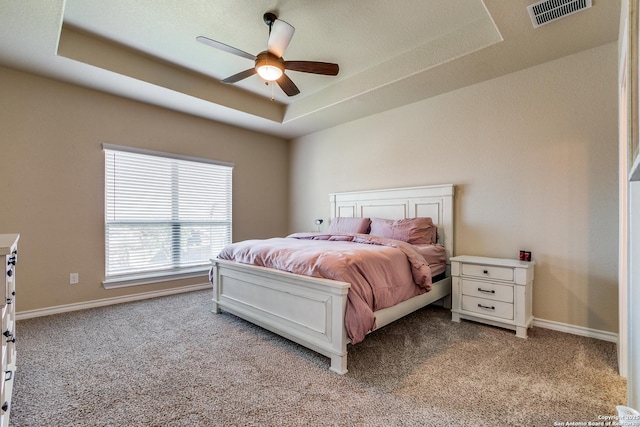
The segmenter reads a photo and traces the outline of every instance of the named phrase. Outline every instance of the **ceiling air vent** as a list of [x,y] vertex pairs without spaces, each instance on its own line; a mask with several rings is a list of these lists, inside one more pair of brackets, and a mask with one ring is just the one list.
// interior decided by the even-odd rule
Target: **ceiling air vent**
[[578,12],[582,10],[590,8],[592,5],[592,0],[542,0],[528,6],[527,8],[534,28],[536,28],[564,17]]

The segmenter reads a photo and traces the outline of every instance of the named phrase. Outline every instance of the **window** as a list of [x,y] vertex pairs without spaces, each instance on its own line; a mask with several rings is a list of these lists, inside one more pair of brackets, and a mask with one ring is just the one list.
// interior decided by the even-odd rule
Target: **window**
[[215,257],[222,247],[231,242],[232,224],[232,173],[233,165],[204,159],[192,158],[105,144],[105,212],[106,274],[105,287],[124,286],[160,278],[173,279],[177,276],[203,272],[209,268],[210,258]]

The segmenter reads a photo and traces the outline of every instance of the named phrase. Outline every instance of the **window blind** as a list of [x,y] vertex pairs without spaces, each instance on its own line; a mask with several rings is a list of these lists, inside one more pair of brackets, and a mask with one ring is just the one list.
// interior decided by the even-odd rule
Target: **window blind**
[[199,267],[205,269],[224,246],[232,241],[232,165],[220,164],[202,159],[186,158],[163,153],[135,151],[127,148],[123,150],[105,145],[105,209],[106,279],[137,277],[159,273],[178,274]]

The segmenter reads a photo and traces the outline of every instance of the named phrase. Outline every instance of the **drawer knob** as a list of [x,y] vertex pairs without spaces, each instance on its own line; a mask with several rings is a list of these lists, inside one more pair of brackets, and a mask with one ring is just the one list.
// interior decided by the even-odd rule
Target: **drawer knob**
[[495,290],[486,290],[479,287],[476,289],[480,292],[486,293],[495,294]]
[[488,275],[489,274],[488,270],[484,269],[486,270],[483,270],[483,274]]
[[2,411],[5,412],[8,410],[9,406],[8,402],[4,402],[1,407]]
[[493,310],[495,310],[495,307],[493,306],[487,306],[480,304],[478,304],[478,307],[481,308]]
[[6,337],[6,341],[8,342],[15,343],[15,336],[10,332],[12,331],[7,330],[2,334]]
[[11,270],[8,270],[6,274],[8,275],[6,276],[12,277],[13,275],[13,270],[9,269]]
[[14,265],[15,267],[16,263],[16,256],[11,256],[8,261],[8,265]]

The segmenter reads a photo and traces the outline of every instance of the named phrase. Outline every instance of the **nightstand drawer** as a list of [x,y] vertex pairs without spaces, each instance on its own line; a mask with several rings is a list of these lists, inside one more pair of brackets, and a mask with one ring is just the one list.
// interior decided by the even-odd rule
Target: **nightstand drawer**
[[473,296],[463,295],[462,300],[462,310],[469,312],[479,313],[503,319],[512,320],[514,315],[513,304],[499,301],[495,301],[487,299],[474,297]]
[[487,278],[499,280],[510,281],[514,281],[514,272],[513,268],[505,267],[483,265],[462,263],[461,270],[463,276],[469,276]]
[[503,285],[487,282],[476,281],[467,279],[462,279],[462,291],[463,295],[467,295],[482,298],[510,303],[514,302],[513,286],[507,285]]

